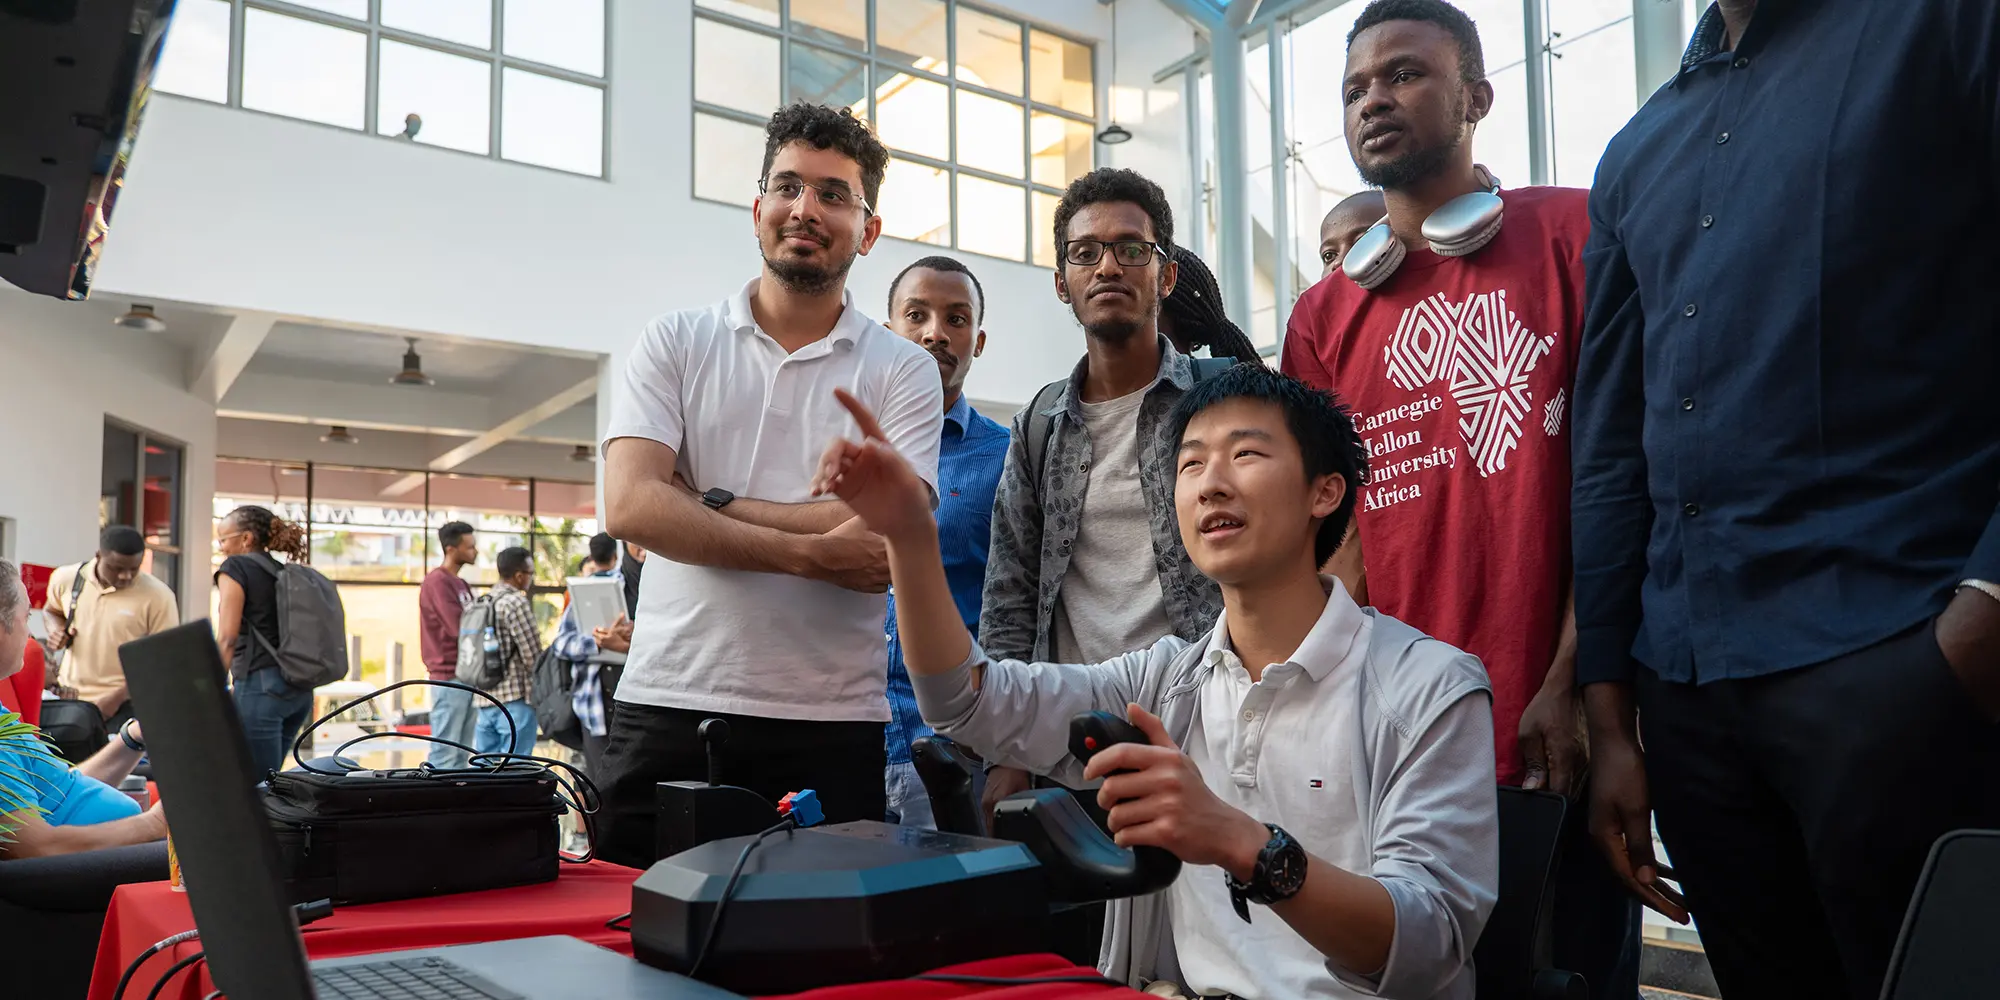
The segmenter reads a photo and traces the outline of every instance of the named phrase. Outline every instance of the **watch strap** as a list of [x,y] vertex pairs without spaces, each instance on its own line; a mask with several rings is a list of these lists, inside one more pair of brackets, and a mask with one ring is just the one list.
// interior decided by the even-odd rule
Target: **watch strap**
[[133,720],[127,720],[117,731],[118,736],[122,743],[130,750],[134,752],[144,753],[146,749],[145,744],[134,739],[130,734],[130,727]]
[[1959,582],[1957,589],[1973,589],[1995,600],[2000,602],[2000,583],[1973,578],[1969,578]]

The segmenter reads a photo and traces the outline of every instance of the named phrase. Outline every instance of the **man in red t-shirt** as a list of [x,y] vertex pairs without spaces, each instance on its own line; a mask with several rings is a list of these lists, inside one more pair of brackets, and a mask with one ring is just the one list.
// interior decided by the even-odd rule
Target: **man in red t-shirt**
[[[428,573],[419,587],[420,651],[430,681],[455,681],[462,609],[474,599],[469,584],[460,578],[460,572],[477,560],[476,533],[470,524],[454,520],[440,527],[437,533],[442,553],[440,564]],[[479,708],[469,690],[433,686],[428,688],[431,736],[469,748],[474,740]],[[469,759],[468,751],[441,743],[431,743],[426,759],[434,768],[449,769],[466,767]]]
[[[1361,578],[1359,600],[1481,658],[1492,681],[1498,781],[1577,795],[1587,760],[1574,685],[1575,628],[1570,594],[1568,401],[1584,307],[1582,250],[1589,231],[1585,190],[1537,187],[1498,192],[1504,210],[1499,230],[1482,246],[1467,233],[1436,236],[1459,255],[1440,255],[1423,235],[1424,223],[1446,202],[1495,186],[1473,159],[1471,137],[1493,104],[1475,29],[1462,13],[1440,0],[1376,0],[1361,15],[1350,38],[1344,95],[1348,146],[1363,179],[1382,188],[1391,234],[1407,254],[1373,289],[1356,282],[1371,241],[1356,242],[1349,261],[1309,290],[1295,305],[1282,352],[1283,371],[1336,393],[1351,408],[1369,456],[1370,480],[1358,491],[1357,528],[1331,565],[1344,579]],[[1587,975],[1595,996],[1630,999],[1637,991],[1637,908],[1607,871],[1589,871],[1575,896],[1558,887],[1556,957],[1560,967]],[[1576,811],[1570,868],[1602,868]]]

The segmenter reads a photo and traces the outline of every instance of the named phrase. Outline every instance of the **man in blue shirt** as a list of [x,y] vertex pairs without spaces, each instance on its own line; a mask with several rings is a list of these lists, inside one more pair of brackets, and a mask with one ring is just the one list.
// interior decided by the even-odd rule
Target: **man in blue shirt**
[[[2000,300],[1990,290],[2000,260],[2000,110],[2000,8],[1987,0],[1719,0],[1701,17],[1680,69],[1608,146],[1591,194],[1586,314],[1574,394],[1574,531],[1578,666],[1591,731],[1594,833],[1632,890],[1679,920],[1692,910],[1724,996],[1877,996],[1913,885],[1932,841],[1955,827],[2000,827],[2000,530],[2000,416],[1992,406],[2000,372]],[[1677,876],[1656,863],[1647,822],[1653,808]],[[1684,907],[1660,878],[1680,881]]]
[[[974,359],[984,352],[983,291],[968,267],[954,258],[933,255],[914,262],[891,281],[887,327],[932,353],[943,381],[945,414],[939,457],[937,517],[941,549],[950,589],[968,631],[977,633],[995,495],[1009,442],[1009,430],[972,409],[962,389]],[[911,763],[911,741],[932,732],[922,721],[902,658],[893,593],[889,597],[885,629],[888,642],[888,695],[892,717],[886,729],[888,822],[934,827],[931,805]]]

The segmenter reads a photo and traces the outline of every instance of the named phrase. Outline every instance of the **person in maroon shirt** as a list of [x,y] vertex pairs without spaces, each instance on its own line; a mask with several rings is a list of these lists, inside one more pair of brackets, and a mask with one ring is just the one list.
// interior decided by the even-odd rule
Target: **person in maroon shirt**
[[[455,680],[460,622],[464,606],[472,601],[472,589],[458,574],[477,559],[476,536],[472,525],[454,520],[437,529],[443,561],[424,578],[419,593],[421,655],[429,678],[434,681]],[[479,717],[472,693],[461,689],[432,686],[429,690],[431,735],[469,747],[473,742]],[[464,768],[470,759],[466,751],[440,743],[432,743],[426,759],[436,769]]]
[[[1472,137],[1494,102],[1472,21],[1443,0],[1377,0],[1362,12],[1350,34],[1344,96],[1346,138],[1361,177],[1382,189],[1388,222],[1352,245],[1342,263],[1298,300],[1280,357],[1282,370],[1337,395],[1354,409],[1372,471],[1357,500],[1357,527],[1329,567],[1344,579],[1359,580],[1357,599],[1481,658],[1492,682],[1498,781],[1579,796],[1587,761],[1574,682],[1575,628],[1570,591],[1568,402],[1585,302],[1581,253],[1588,234],[1587,191],[1545,187],[1504,190],[1473,160]],[[1598,999],[1637,995],[1638,906],[1592,848],[1581,808],[1572,810],[1565,869],[1557,881],[1555,955],[1556,966],[1585,975]],[[1497,232],[1478,224],[1427,241],[1425,222],[1461,197],[1452,209],[1498,210]]]

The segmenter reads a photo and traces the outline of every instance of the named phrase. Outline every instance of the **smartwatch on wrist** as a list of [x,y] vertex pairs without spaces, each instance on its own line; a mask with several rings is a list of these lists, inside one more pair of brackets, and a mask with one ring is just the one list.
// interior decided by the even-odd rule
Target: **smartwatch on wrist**
[[705,506],[713,510],[719,510],[734,500],[735,496],[732,492],[718,488],[711,488],[702,494],[701,501]]
[[141,741],[135,740],[130,734],[130,729],[133,720],[128,720],[118,729],[118,737],[127,748],[133,752],[144,753],[147,746]]
[[1248,904],[1270,905],[1290,899],[1302,889],[1307,869],[1307,857],[1303,847],[1284,830],[1273,824],[1264,824],[1273,835],[1258,855],[1252,878],[1247,882],[1237,880],[1233,875],[1224,874],[1236,913],[1247,923],[1251,920]]

